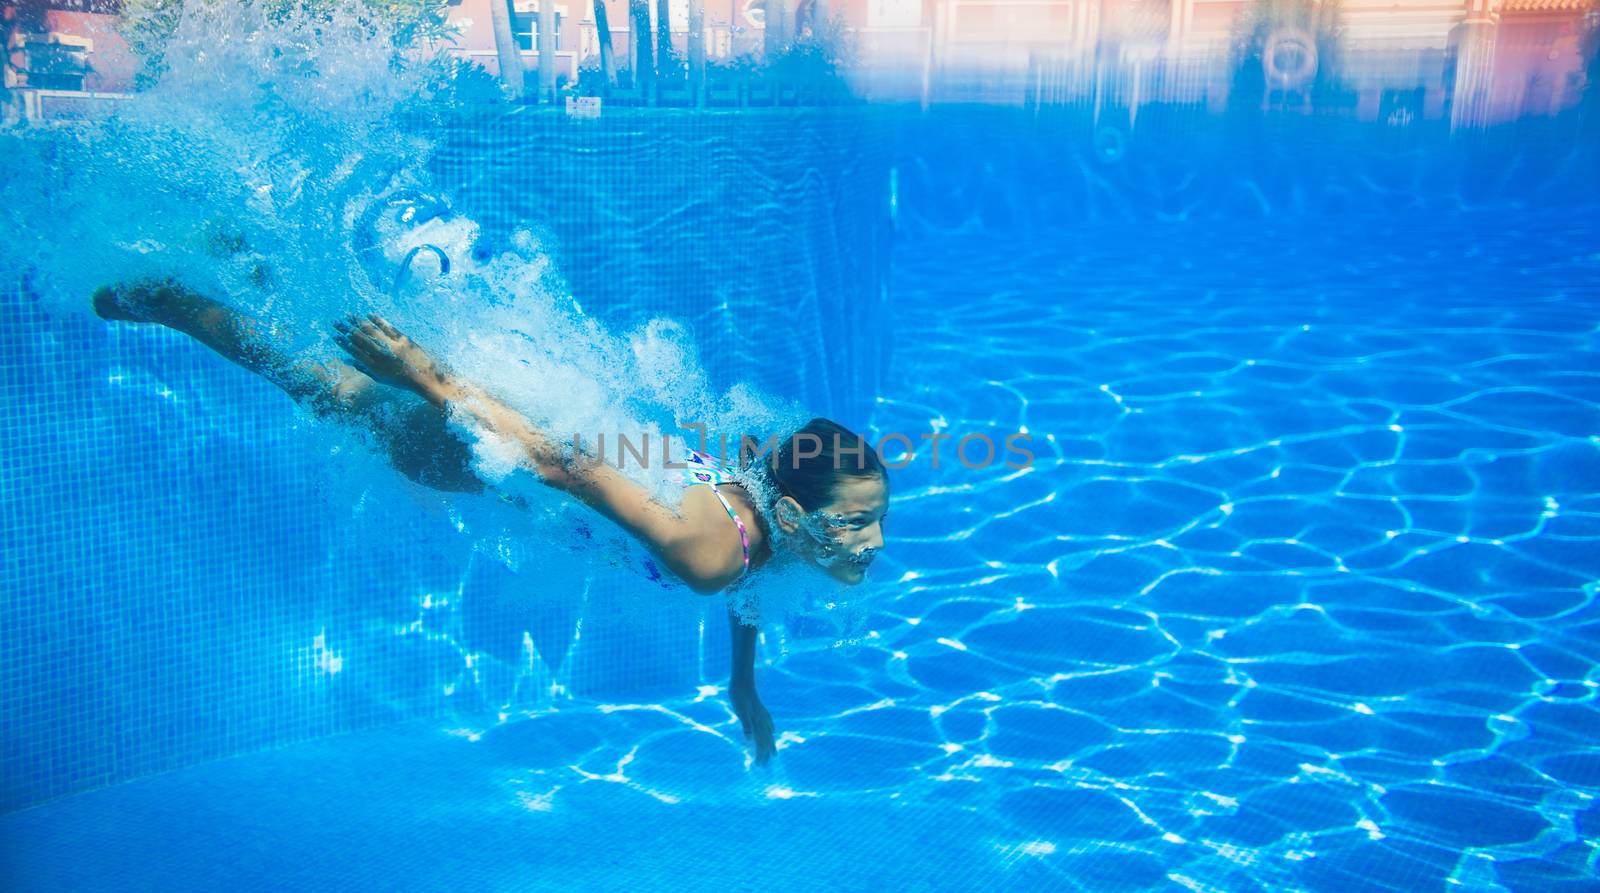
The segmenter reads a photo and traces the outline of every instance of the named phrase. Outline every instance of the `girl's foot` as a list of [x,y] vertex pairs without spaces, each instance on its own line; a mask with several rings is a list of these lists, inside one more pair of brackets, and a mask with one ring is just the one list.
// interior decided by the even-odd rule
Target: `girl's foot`
[[102,287],[93,294],[92,301],[95,312],[104,319],[134,322],[164,322],[188,291],[172,279],[147,279],[134,282]]

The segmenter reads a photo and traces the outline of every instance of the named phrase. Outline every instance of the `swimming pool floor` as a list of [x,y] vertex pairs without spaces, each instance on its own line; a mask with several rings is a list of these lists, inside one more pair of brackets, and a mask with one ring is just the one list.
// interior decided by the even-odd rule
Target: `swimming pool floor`
[[[570,785],[548,804],[540,801],[517,757],[550,749],[551,723],[536,721],[504,728],[475,743],[420,724],[316,742],[200,766],[74,797],[0,819],[5,842],[5,873],[10,890],[525,890],[708,889],[729,890],[882,890],[887,866],[893,866],[896,889],[934,891],[1001,874],[1008,855],[989,846],[979,817],[930,806],[870,805],[826,798],[770,799],[744,778],[740,762],[728,748],[687,748],[678,756],[706,763],[642,773],[647,779],[719,788],[731,801],[667,803],[639,789],[604,782]],[[1024,862],[1004,874],[1030,888],[1043,867]],[[617,769],[593,764],[600,774]]]

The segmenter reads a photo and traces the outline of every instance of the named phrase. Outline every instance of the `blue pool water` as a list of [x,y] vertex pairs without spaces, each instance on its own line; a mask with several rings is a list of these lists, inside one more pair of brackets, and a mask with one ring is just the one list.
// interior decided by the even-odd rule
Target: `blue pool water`
[[[550,520],[410,485],[353,435],[314,420],[270,386],[173,332],[97,321],[68,288],[84,270],[30,268],[16,257],[74,257],[71,243],[12,256],[0,294],[0,440],[6,541],[0,689],[5,718],[0,875],[15,890],[621,889],[843,890],[1593,890],[1600,856],[1600,367],[1600,232],[1585,188],[1595,171],[1592,132],[1536,125],[1481,136],[1275,119],[1269,128],[1148,110],[1114,159],[1093,123],[1009,109],[864,109],[614,115],[597,124],[510,114],[443,129],[427,172],[502,252],[522,226],[538,229],[528,295],[572,293],[587,320],[622,331],[652,318],[683,322],[688,340],[632,340],[639,370],[693,371],[706,406],[743,398],[739,384],[882,435],[1031,435],[1029,469],[918,460],[894,474],[889,546],[863,589],[765,626],[756,676],[781,737],[773,764],[755,768],[726,700],[728,638],[722,606],[609,567],[614,551],[548,537]],[[60,179],[47,205],[10,207],[25,242],[74,231],[50,215],[79,214],[123,239],[140,227],[105,210],[147,184],[47,164],[94,157],[65,147],[31,172]],[[309,238],[332,270],[281,268],[287,282],[329,285],[344,242],[321,242],[315,176],[265,218],[301,225],[252,237]],[[454,345],[500,349],[465,323],[529,308],[486,303],[394,306]],[[346,301],[334,292],[237,297],[319,348],[311,326]],[[108,266],[159,254],[118,244]],[[687,342],[693,361],[647,361]],[[339,167],[302,144],[306,170]]]
[[[762,689],[785,740],[771,770],[748,770],[716,674],[659,699],[591,699],[477,730],[417,723],[214,762],[47,804],[3,818],[9,874],[25,889],[615,888],[844,889],[1276,890],[1593,889],[1600,780],[1595,541],[1600,535],[1595,255],[1592,234],[1547,215],[1464,212],[1431,232],[1410,222],[1367,220],[1355,252],[1347,232],[1307,223],[1260,225],[1271,244],[1294,245],[1292,265],[1220,231],[1178,224],[1119,226],[996,243],[965,235],[902,244],[895,272],[896,359],[872,423],[880,430],[1005,430],[1024,425],[1040,439],[1034,471],[1018,474],[913,466],[900,474],[879,602],[859,650],[796,649],[760,670]],[[1494,227],[1505,236],[1462,253],[1457,235]]]

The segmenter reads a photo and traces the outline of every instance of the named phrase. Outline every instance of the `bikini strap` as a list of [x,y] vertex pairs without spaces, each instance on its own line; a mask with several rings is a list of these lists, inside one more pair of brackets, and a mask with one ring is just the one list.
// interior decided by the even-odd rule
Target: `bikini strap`
[[749,554],[748,535],[745,525],[729,502],[714,483],[709,483],[714,494],[723,505],[729,516],[737,526],[741,541],[743,564],[741,575],[749,569]]
[[748,534],[745,524],[718,487],[719,484],[732,484],[737,483],[714,456],[685,446],[685,463],[687,467],[678,473],[677,478],[683,485],[706,484],[710,487],[737,527],[740,535],[743,560],[742,574],[749,569],[749,555]]

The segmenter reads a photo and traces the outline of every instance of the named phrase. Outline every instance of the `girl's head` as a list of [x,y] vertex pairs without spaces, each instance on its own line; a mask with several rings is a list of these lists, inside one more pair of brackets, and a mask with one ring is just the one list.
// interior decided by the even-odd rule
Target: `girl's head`
[[[368,206],[356,221],[353,242],[360,260],[374,286],[385,295],[395,290],[408,256],[414,260],[406,278],[418,283],[425,282],[448,268],[464,271],[475,269],[486,257],[478,226],[470,219],[454,212],[444,200],[419,190],[400,187],[382,195]],[[419,250],[429,249],[425,257]]]
[[759,474],[773,496],[769,516],[797,552],[836,580],[853,585],[863,581],[867,567],[884,544],[883,521],[889,507],[888,473],[872,446],[856,434],[828,419],[815,418],[786,438],[760,459]]

